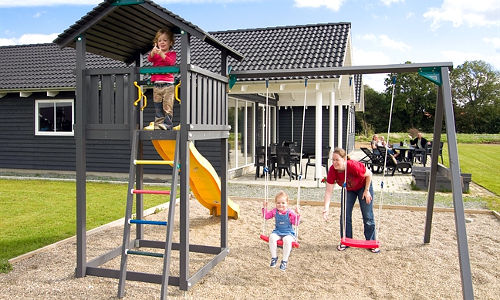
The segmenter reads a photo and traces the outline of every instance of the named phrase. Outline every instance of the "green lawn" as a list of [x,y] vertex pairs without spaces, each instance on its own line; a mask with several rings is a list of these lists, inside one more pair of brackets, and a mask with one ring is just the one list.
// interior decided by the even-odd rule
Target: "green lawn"
[[[0,179],[0,264],[6,260],[75,235],[76,229],[76,197],[75,182],[61,181],[31,180],[12,180]],[[127,193],[127,183],[119,184],[87,182],[87,231],[110,222],[124,217]],[[149,208],[169,201],[169,196],[160,195],[144,195],[144,207]],[[154,189],[169,190],[169,187],[156,187]]]
[[[75,235],[76,229],[76,197],[75,182],[69,181],[23,180],[12,180],[0,179],[0,272],[9,270],[10,265],[5,262],[9,259]],[[472,173],[472,181],[500,196],[500,183],[495,175],[500,169],[500,144],[478,144],[458,143],[458,149],[460,165],[463,173]],[[127,192],[127,184],[101,183],[87,182],[87,231],[110,222],[124,217]],[[144,207],[149,208],[168,201],[170,197],[162,195],[144,195]],[[486,200],[490,209],[500,211],[500,197],[493,197]],[[446,143],[442,153],[447,166],[448,151]],[[160,189],[170,189],[164,186]]]
[[[497,195],[500,195],[500,183],[494,174],[500,171],[500,144],[458,144],[459,163],[462,173],[472,173],[472,181],[482,186]],[[496,211],[500,211],[500,200],[498,198],[488,199],[490,208]],[[444,164],[448,167],[448,147],[446,143],[444,144],[443,151]]]

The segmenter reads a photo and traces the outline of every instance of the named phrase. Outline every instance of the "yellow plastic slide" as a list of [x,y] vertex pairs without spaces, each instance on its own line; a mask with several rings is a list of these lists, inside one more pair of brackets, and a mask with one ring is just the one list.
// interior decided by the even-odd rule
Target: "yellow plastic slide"
[[[209,209],[212,215],[220,216],[221,212],[221,206],[220,201],[221,195],[220,186],[221,186],[219,177],[213,167],[207,159],[200,154],[192,142],[190,144],[190,187],[198,201],[205,207]],[[175,140],[153,140],[153,145],[161,157],[167,161],[174,161],[174,156],[176,143]],[[231,218],[238,219],[239,215],[239,205],[235,203],[228,198],[228,216]]]

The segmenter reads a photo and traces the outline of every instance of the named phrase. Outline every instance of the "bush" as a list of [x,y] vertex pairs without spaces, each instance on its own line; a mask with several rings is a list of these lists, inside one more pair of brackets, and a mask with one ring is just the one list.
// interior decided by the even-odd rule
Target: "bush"
[[7,259],[1,259],[0,262],[0,273],[7,273],[11,271],[12,270],[12,266]]

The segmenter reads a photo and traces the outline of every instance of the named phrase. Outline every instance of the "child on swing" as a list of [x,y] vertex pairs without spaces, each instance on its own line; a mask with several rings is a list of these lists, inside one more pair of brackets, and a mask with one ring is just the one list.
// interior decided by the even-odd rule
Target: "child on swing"
[[276,267],[278,258],[277,255],[277,244],[278,240],[283,240],[283,255],[279,270],[285,271],[290,253],[292,248],[292,242],[295,241],[295,233],[292,224],[296,226],[300,223],[300,210],[298,206],[294,210],[288,209],[289,200],[288,195],[283,191],[279,191],[275,197],[275,208],[270,211],[267,210],[267,200],[264,202],[262,210],[263,215],[266,220],[273,218],[275,218],[275,228],[269,237],[269,248],[272,256],[271,260],[270,267]]

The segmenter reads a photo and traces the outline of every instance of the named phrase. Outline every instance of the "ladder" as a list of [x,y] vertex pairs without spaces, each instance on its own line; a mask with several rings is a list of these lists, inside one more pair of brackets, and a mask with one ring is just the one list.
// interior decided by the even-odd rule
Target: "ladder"
[[[141,273],[127,274],[127,259],[129,255],[138,255],[163,258],[163,268],[161,284],[161,295],[160,299],[166,299],[167,297],[170,268],[173,229],[176,201],[176,194],[178,179],[179,143],[180,131],[177,131],[176,138],[176,147],[173,161],[145,160],[138,160],[137,158],[139,151],[140,143],[140,131],[136,130],[133,137],[132,144],[130,168],[127,199],[122,246],[121,251],[121,259],[119,275],[118,298],[123,298],[125,294],[125,283],[127,279],[131,280],[140,281],[152,276],[159,276],[155,274]],[[170,195],[169,210],[167,221],[132,220],[132,214],[134,194],[161,194]],[[137,171],[137,166],[150,164],[165,164],[172,165],[173,169],[171,187],[171,191],[162,191],[135,189],[134,188]],[[131,224],[138,226],[147,225],[166,226],[166,240],[164,244],[164,253],[150,252],[132,249],[140,247],[140,240],[138,244],[130,241]],[[148,279],[143,281],[149,282]]]

